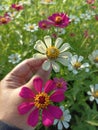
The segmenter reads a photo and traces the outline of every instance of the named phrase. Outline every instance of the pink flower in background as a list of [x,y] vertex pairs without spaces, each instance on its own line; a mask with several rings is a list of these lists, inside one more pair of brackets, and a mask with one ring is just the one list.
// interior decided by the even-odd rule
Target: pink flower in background
[[95,2],[95,0],[86,0],[87,4],[94,4]]
[[43,20],[39,22],[39,28],[44,29],[44,30],[50,28],[52,24],[50,24],[52,23],[46,20]]
[[62,78],[55,78],[53,79],[56,84],[56,88],[55,89],[66,91],[67,89],[67,82]]
[[12,4],[11,7],[12,8],[18,11],[23,10],[24,6],[23,8],[23,5],[17,4]]
[[3,24],[8,24],[6,23],[10,22],[10,20],[11,20],[9,16],[5,15],[4,16],[0,16],[0,25]]
[[62,110],[58,107],[53,105],[53,102],[60,102],[64,100],[64,92],[59,90],[57,90],[53,91],[55,87],[55,84],[53,80],[48,80],[45,85],[43,89],[42,86],[43,88],[43,82],[41,78],[35,78],[33,81],[32,88],[33,86],[36,92],[33,92],[30,88],[26,87],[23,87],[20,92],[19,95],[20,96],[25,99],[26,99],[26,101],[20,104],[18,107],[19,114],[23,115],[27,113],[32,109],[31,114],[30,112],[29,116],[27,120],[28,124],[29,125],[33,127],[35,127],[38,123],[40,115],[42,115],[42,121],[43,125],[48,126],[52,125],[54,121],[54,119],[60,119],[63,114]]
[[69,25],[70,21],[69,17],[67,17],[69,16],[64,13],[55,13],[53,14],[51,15],[53,16],[49,16],[48,19],[54,26],[58,27],[63,28]]

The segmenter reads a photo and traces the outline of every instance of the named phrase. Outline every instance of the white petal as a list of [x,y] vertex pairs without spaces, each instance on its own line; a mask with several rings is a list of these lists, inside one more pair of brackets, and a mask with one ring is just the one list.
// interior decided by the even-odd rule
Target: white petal
[[91,92],[94,92],[94,85],[90,85]]
[[95,84],[95,90],[98,90],[98,84]]
[[95,100],[98,105],[98,99],[96,98]]
[[64,121],[69,122],[71,119],[71,115],[66,115]]
[[52,43],[51,37],[49,36],[45,36],[44,39],[45,43],[47,47],[50,47]]
[[56,62],[52,62],[52,67],[55,72],[59,72],[60,71],[60,67]]
[[58,130],[62,130],[63,128],[63,126],[61,122],[59,120],[58,126]]
[[33,56],[33,58],[45,58],[47,56],[39,53],[35,53]]
[[75,55],[71,57],[71,61],[70,61],[73,66],[77,61],[78,60],[78,56],[76,55]]
[[73,73],[76,74],[79,72],[77,70],[73,70]]
[[60,47],[63,41],[62,38],[57,38],[55,42],[55,45],[58,49]]
[[91,101],[95,100],[94,99],[93,95],[92,97],[91,95],[89,99],[91,100],[89,101]]
[[79,62],[80,62],[85,58],[83,56],[79,56],[78,61]]
[[69,124],[68,123],[63,121],[64,122],[62,122],[65,128],[67,129],[69,126]]
[[68,70],[70,71],[73,70],[73,67],[70,63],[68,66]]
[[34,49],[42,53],[46,53],[46,47],[44,43],[40,40],[38,40],[34,46]]
[[43,70],[48,71],[50,68],[51,64],[49,60],[46,60],[42,65]]
[[82,64],[80,68],[82,68],[89,67],[89,63],[86,63]]
[[59,54],[59,57],[62,57],[67,58],[72,56],[73,55],[69,52],[63,52]]
[[92,94],[89,90],[87,93],[88,95],[92,95]]
[[55,118],[53,125],[56,125],[58,122],[57,118],[56,120]]
[[64,43],[59,50],[60,52],[60,53],[65,51],[69,49],[70,47],[69,43]]
[[68,66],[68,59],[64,58],[57,58],[56,61],[60,62],[62,65],[67,66]]

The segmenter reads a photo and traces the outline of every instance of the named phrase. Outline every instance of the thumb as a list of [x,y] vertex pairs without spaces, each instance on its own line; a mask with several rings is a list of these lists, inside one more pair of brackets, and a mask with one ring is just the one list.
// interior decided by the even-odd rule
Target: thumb
[[25,85],[30,88],[32,89],[32,85],[33,81],[36,77],[40,77],[43,81],[43,86],[49,78],[49,77],[51,73],[52,67],[49,67],[51,68],[47,71],[43,70],[41,66],[40,68],[36,73]]

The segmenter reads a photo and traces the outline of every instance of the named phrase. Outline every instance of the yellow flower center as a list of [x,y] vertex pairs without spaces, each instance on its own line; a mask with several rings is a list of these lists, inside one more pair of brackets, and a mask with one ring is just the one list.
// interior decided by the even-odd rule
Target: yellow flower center
[[95,91],[95,93],[94,91],[92,95],[96,98],[98,98],[98,90]]
[[56,24],[57,23],[61,23],[62,21],[62,17],[61,16],[57,16],[55,19]]
[[98,56],[96,56],[94,60],[97,64],[98,62]]
[[64,121],[64,116],[63,116],[59,119],[62,121]]
[[34,99],[34,103],[37,108],[40,109],[47,108],[47,107],[50,103],[50,98],[48,94],[44,92],[40,92],[42,93],[37,94]]
[[62,84],[63,83],[59,82],[57,84],[56,82],[56,87],[61,88],[62,88]]
[[7,22],[7,19],[5,18],[0,18],[0,22],[5,23]]
[[42,23],[42,27],[46,27],[48,26],[44,23]]
[[49,59],[56,59],[59,55],[60,51],[59,53],[59,49],[54,46],[52,46],[48,48],[47,47],[46,54]]
[[35,26],[31,25],[29,26],[30,30],[34,29],[34,27]]
[[77,70],[81,65],[81,63],[80,62],[76,62],[74,65],[74,66]]

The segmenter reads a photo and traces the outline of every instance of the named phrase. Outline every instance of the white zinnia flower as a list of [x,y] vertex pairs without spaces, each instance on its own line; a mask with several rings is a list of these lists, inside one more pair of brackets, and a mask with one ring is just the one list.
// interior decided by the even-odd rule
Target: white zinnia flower
[[63,112],[63,116],[59,119],[55,119],[54,121],[54,125],[57,125],[58,130],[63,130],[63,127],[67,129],[68,127],[69,129],[69,123],[71,119],[71,117],[70,113],[68,109],[66,110],[64,110],[64,106],[62,106],[60,107]]
[[85,68],[85,71],[88,72],[89,71],[88,66],[89,68],[89,63],[82,63],[84,64],[81,63],[83,60],[84,59],[83,56],[74,55],[69,58],[68,70],[72,71],[74,74],[77,74],[79,70],[81,70]]
[[98,50],[94,50],[92,53],[92,55],[91,53],[88,57],[92,64],[95,64],[96,67],[98,67]]
[[57,38],[55,42],[56,43],[52,43],[52,40],[50,36],[45,36],[44,38],[44,42],[40,40],[37,41],[34,47],[35,50],[39,51],[39,53],[36,53],[32,56],[35,58],[47,57],[48,59],[43,63],[42,68],[45,70],[49,70],[49,69],[51,65],[52,67],[55,72],[59,72],[60,68],[60,66],[55,62],[60,62],[62,65],[67,66],[68,62],[68,58],[71,54],[70,52],[66,52],[66,49],[67,51],[70,47],[71,46],[67,43],[63,43],[63,46],[62,44],[63,40],[62,42],[62,38]]
[[16,53],[17,54],[11,54],[8,58],[9,60],[7,61],[13,64],[19,63],[20,59],[21,61],[21,56],[20,55]]
[[90,101],[94,101],[95,100],[98,105],[98,84],[94,84],[96,85],[90,85],[90,89],[92,90],[87,92],[87,93],[90,97],[89,98]]
[[38,30],[38,26],[34,23],[34,24],[27,23],[29,24],[25,24],[24,29],[28,31],[33,32]]

